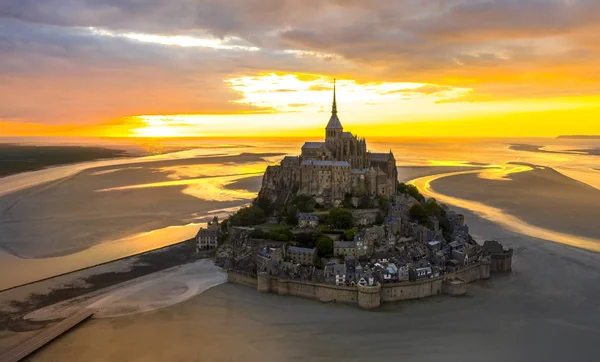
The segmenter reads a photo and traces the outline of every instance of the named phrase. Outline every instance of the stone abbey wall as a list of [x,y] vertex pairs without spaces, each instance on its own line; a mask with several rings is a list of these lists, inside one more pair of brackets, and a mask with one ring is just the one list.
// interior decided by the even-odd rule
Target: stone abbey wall
[[388,284],[373,286],[339,286],[271,277],[265,273],[261,273],[255,278],[245,273],[229,270],[228,277],[230,282],[246,285],[254,287],[260,292],[295,296],[318,300],[324,302],[340,302],[357,304],[364,309],[370,309],[377,308],[381,302],[389,302],[423,298],[444,293],[449,295],[456,296],[466,294],[467,283],[482,279],[487,279],[490,275],[490,260],[484,260],[456,272],[447,274],[437,278],[393,284]]

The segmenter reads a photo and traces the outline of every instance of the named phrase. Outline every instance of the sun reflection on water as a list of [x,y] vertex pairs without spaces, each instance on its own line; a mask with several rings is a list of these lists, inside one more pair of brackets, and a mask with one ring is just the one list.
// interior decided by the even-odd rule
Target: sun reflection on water
[[130,185],[109,188],[97,190],[97,192],[122,191],[127,190],[162,187],[169,187],[186,186],[182,189],[182,193],[204,200],[217,201],[224,201],[247,200],[256,197],[256,192],[250,191],[242,187],[238,188],[229,187],[231,184],[242,179],[262,175],[269,162],[263,161],[264,162],[208,164],[169,166],[158,168],[158,172],[165,173],[169,181],[165,181]]

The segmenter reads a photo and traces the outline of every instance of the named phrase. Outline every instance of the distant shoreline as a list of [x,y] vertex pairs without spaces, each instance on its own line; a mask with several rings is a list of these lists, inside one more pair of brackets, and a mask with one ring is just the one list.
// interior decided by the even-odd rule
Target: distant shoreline
[[23,145],[7,143],[0,143],[0,178],[25,172],[41,170],[49,167],[63,165],[73,164],[82,162],[124,157],[133,157],[134,155],[125,150],[102,147],[82,146],[43,146]]
[[559,139],[596,139],[600,140],[600,135],[560,135],[555,138]]

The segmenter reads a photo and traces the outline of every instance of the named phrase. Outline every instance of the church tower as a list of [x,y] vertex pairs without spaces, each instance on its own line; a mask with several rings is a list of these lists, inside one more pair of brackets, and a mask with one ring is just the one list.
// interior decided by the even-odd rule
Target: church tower
[[334,80],[333,99],[332,110],[332,114],[328,123],[326,127],[326,140],[336,139],[341,138],[342,132],[343,132],[343,128],[337,114],[336,95],[336,91],[335,78]]

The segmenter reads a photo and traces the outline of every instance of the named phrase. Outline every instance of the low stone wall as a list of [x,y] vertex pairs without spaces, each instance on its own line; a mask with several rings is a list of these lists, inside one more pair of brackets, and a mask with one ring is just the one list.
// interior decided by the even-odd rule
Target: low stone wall
[[261,273],[255,278],[246,273],[235,271],[228,271],[229,282],[231,282],[255,287],[259,291],[265,293],[272,293],[282,295],[289,295],[318,300],[324,302],[340,302],[357,304],[364,309],[370,309],[377,308],[381,302],[389,302],[423,298],[444,293],[449,295],[456,296],[466,294],[467,284],[476,280],[489,278],[493,261],[486,259],[482,261],[455,272],[431,279],[373,286],[340,286],[296,280],[282,279],[272,277],[265,273]]

